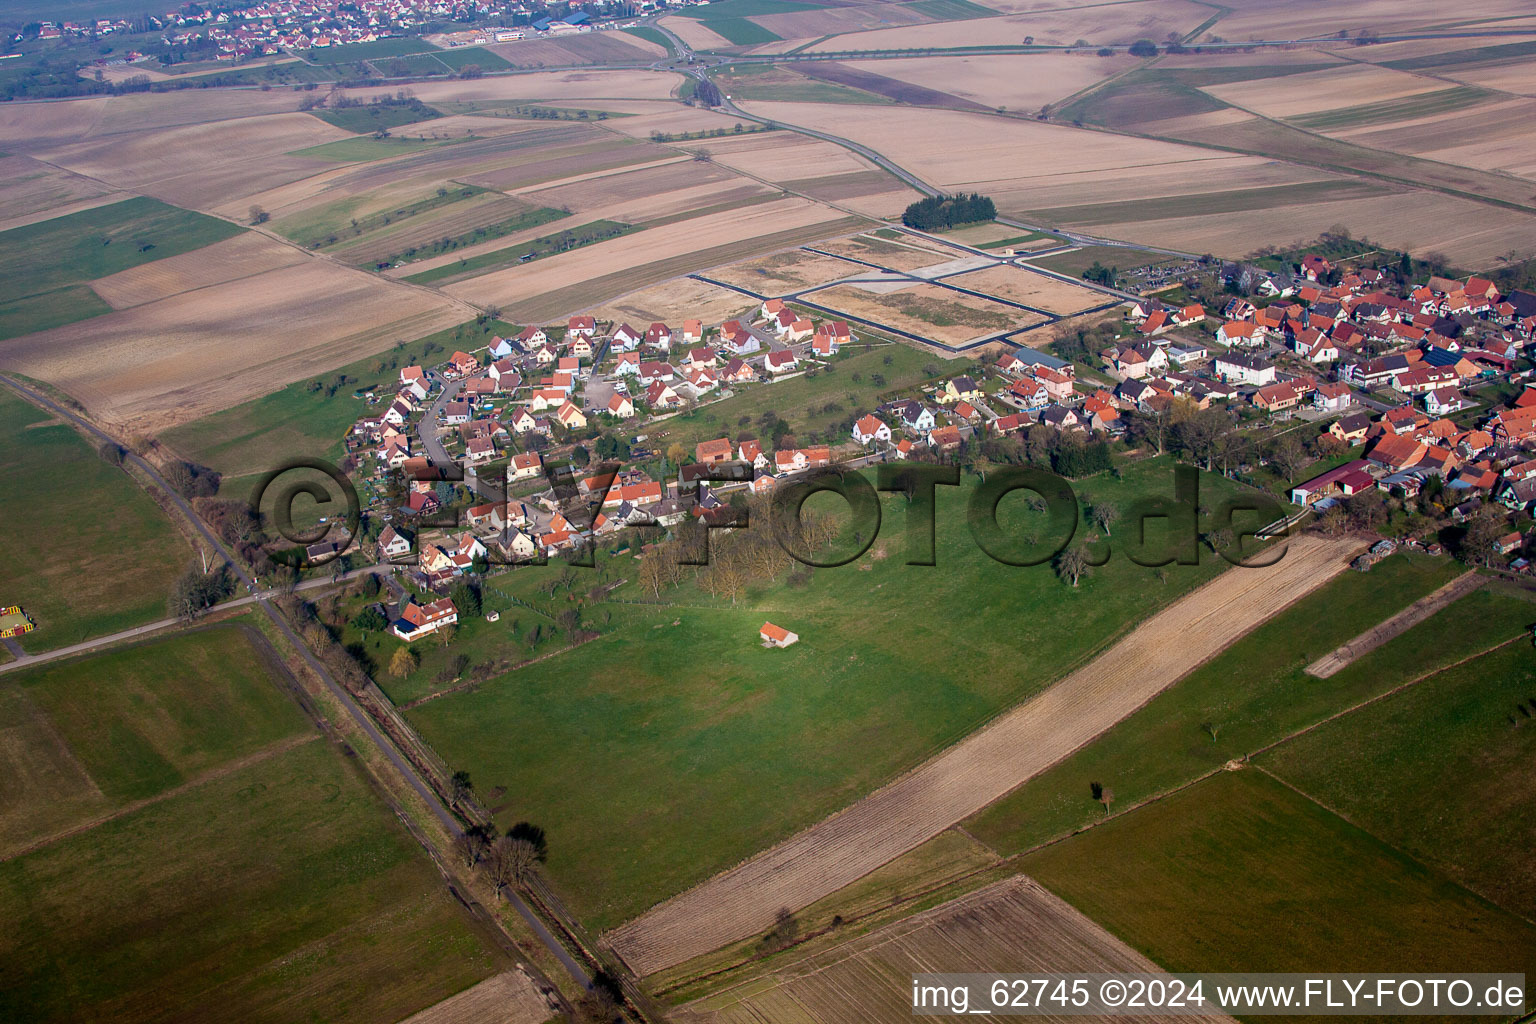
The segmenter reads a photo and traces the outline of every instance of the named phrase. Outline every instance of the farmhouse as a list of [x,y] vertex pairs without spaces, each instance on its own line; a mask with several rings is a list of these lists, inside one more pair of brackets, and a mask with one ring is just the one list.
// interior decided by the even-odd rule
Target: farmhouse
[[790,646],[799,640],[798,634],[782,628],[770,622],[765,622],[760,631],[760,638],[764,647],[782,648]]

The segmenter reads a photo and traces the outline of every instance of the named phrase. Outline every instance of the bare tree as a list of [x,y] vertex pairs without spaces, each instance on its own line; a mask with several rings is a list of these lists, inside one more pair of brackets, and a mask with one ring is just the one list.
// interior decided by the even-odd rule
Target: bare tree
[[1096,502],[1091,506],[1090,513],[1093,521],[1108,537],[1111,533],[1110,528],[1111,524],[1119,518],[1119,511],[1117,507],[1107,502]]
[[1294,434],[1285,434],[1275,439],[1268,453],[1268,459],[1281,473],[1288,484],[1293,483],[1297,474],[1308,462],[1308,456],[1302,444]]
[[1077,587],[1081,577],[1087,573],[1090,567],[1087,557],[1082,548],[1067,548],[1057,555],[1055,565],[1059,577],[1065,580],[1069,579],[1073,587]]
[[539,858],[537,847],[528,840],[504,835],[489,846],[483,861],[488,876],[499,894],[502,889],[510,885],[522,885],[531,877]]

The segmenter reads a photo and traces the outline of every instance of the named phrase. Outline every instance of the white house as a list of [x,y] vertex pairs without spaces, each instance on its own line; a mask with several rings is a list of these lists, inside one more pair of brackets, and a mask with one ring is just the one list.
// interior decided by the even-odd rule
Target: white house
[[796,633],[789,631],[766,621],[760,630],[760,638],[765,647],[783,648],[792,645],[798,641],[799,637]]
[[792,351],[786,349],[769,353],[765,358],[765,369],[772,375],[777,375],[795,371],[798,367],[798,363]]
[[859,419],[855,424],[852,431],[853,439],[862,445],[866,446],[876,441],[889,442],[891,438],[891,431],[889,425],[882,420],[872,414],[867,414]]
[[1258,355],[1224,353],[1217,356],[1214,363],[1214,369],[1217,376],[1226,381],[1261,386],[1274,383],[1276,371],[1273,365]]

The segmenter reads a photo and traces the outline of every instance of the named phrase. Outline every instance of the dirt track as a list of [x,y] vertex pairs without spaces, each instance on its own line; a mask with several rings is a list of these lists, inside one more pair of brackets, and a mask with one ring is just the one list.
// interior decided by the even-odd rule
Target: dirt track
[[844,887],[1006,794],[1132,713],[1151,698],[1278,611],[1341,572],[1358,541],[1307,536],[1290,541],[1290,551],[1273,568],[1231,570],[1151,618],[1089,664],[966,739],[855,804],[769,850],[660,905],[607,935],[608,942],[632,969],[645,976],[770,928],[779,908],[798,910]]
[[1305,672],[1319,678],[1328,678],[1365,654],[1409,629],[1482,585],[1487,580],[1474,572],[1469,571],[1415,602],[1407,608],[1352,639],[1307,667]]

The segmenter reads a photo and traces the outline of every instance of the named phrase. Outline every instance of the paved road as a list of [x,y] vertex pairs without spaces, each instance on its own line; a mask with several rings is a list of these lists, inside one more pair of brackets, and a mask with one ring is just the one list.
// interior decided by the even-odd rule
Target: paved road
[[[304,643],[286,620],[271,603],[267,592],[257,593],[256,582],[184,499],[161,476],[154,466],[128,449],[125,459],[158,485],[215,552],[224,559],[237,579],[252,592],[252,601],[257,604],[374,746],[378,748],[452,836],[463,832],[457,820],[406,759]],[[515,892],[508,892],[509,899],[567,971],[584,988],[591,988],[591,979]],[[101,442],[117,444],[121,443],[73,412],[19,381],[0,374],[0,382],[73,424]]]
[[[438,427],[441,413],[445,406],[456,398],[463,388],[463,380],[447,380],[433,371],[429,371],[429,378],[443,385],[441,392],[424,411],[417,426],[417,433],[427,457],[436,466],[461,465],[458,460],[449,455],[439,436]],[[471,470],[466,470],[462,483],[472,491],[491,502],[502,502],[507,499],[501,480],[483,480]]]

